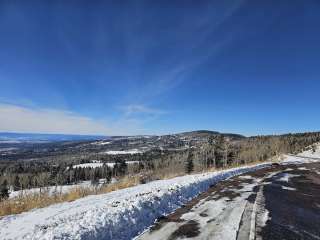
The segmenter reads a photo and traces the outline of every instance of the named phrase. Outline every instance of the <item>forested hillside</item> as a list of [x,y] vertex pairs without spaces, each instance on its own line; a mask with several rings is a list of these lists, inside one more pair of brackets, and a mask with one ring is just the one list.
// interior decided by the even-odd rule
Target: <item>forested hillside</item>
[[[113,179],[119,179],[125,176],[131,176],[138,175],[142,183],[161,178],[168,175],[182,175],[186,173],[199,172],[211,168],[218,168],[247,163],[266,160],[283,153],[296,153],[315,143],[320,141],[320,132],[265,136],[245,137],[234,134],[221,134],[217,132],[203,131],[198,131],[173,135],[167,135],[162,137],[148,138],[121,138],[122,150],[125,142],[126,146],[133,145],[133,140],[141,145],[147,144],[151,140],[154,147],[146,151],[139,151],[135,154],[117,154],[111,155],[98,153],[91,155],[77,145],[70,145],[72,150],[68,149],[50,158],[46,157],[24,160],[6,160],[5,155],[1,155],[0,168],[1,199],[7,198],[9,189],[15,191],[32,188],[44,188],[48,186],[70,185],[88,180],[93,184],[103,183],[107,184]],[[73,155],[77,148],[83,154]],[[168,146],[157,148],[157,144],[161,146]]]

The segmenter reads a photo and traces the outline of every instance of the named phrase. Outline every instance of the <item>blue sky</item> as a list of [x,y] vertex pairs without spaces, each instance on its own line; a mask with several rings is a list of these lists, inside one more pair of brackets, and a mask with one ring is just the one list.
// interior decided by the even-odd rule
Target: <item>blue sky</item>
[[320,1],[206,1],[0,1],[0,131],[96,134],[116,135],[123,134],[160,134],[200,129],[206,129],[250,135],[310,131],[319,130],[320,113],[319,109],[320,75],[319,59],[320,53]]

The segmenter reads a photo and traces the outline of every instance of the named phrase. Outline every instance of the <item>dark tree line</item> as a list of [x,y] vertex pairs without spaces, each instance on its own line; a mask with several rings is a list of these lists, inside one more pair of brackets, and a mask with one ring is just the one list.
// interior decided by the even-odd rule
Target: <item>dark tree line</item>
[[4,199],[8,197],[10,188],[15,191],[33,188],[44,188],[50,186],[54,186],[74,184],[84,181],[90,181],[94,184],[98,184],[100,179],[103,179],[104,183],[109,183],[113,177],[121,177],[125,175],[127,171],[127,163],[123,160],[118,160],[111,169],[106,163],[99,167],[84,167],[86,168],[78,167],[74,167],[71,163],[67,166],[63,164],[63,165],[48,166],[47,164],[32,164],[26,163],[17,164],[16,167],[10,166],[0,177],[0,199]]

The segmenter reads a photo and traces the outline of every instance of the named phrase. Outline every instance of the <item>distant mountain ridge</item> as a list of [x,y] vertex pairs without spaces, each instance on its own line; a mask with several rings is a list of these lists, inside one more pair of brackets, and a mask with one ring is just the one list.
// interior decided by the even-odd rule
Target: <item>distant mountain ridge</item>
[[106,136],[84,135],[62,134],[52,134],[24,133],[2,132],[0,132],[0,141],[14,141],[29,142],[33,141],[46,142],[69,141],[82,141],[101,140],[108,139],[108,137]]
[[[108,140],[113,138],[118,139],[123,137],[126,138],[137,138],[141,137],[142,138],[147,136],[147,135],[127,136],[111,136],[87,135],[65,134],[61,134],[27,133],[2,132],[1,132],[0,133],[0,143],[3,142],[48,142],[71,141],[89,141]],[[163,135],[166,136],[201,137],[208,137],[214,135],[214,136],[218,135],[222,135],[234,139],[240,139],[245,138],[245,136],[238,134],[225,133],[221,133],[217,131],[203,130],[195,130],[197,131],[192,131],[173,134]],[[148,135],[148,137],[157,135]]]
[[185,132],[179,133],[175,135],[184,136],[202,137],[203,137],[215,135],[222,135],[226,137],[229,137],[234,139],[238,139],[247,138],[244,136],[239,134],[227,133],[222,133],[217,131],[203,130],[198,130],[194,131]]

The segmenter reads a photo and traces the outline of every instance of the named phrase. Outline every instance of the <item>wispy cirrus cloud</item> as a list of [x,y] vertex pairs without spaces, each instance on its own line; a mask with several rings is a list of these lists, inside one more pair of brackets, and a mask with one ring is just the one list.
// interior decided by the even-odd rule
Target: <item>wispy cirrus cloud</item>
[[125,117],[130,117],[140,115],[146,115],[155,116],[162,115],[167,113],[166,111],[154,108],[140,104],[132,104],[125,106],[121,106],[120,108],[123,113]]
[[[233,42],[235,36],[239,32],[233,31],[221,32],[221,28],[244,4],[246,0],[239,0],[226,3],[222,2],[219,4],[216,2],[204,1],[196,6],[197,11],[186,11],[188,19],[178,14],[173,24],[172,21],[161,23],[167,27],[163,29],[163,34],[159,35],[158,31],[149,30],[149,31],[136,34],[137,30],[141,28],[146,21],[144,14],[140,14],[134,22],[125,22],[127,36],[125,38],[128,60],[135,64],[135,73],[141,71],[139,77],[145,80],[145,85],[137,91],[133,98],[143,102],[149,101],[175,89],[192,77],[192,75],[198,67],[204,64],[209,60],[217,60],[221,51],[229,44]],[[145,66],[151,59],[153,60],[152,71],[145,70]],[[163,48],[162,52],[156,51]],[[152,57],[157,55],[156,59]]]

